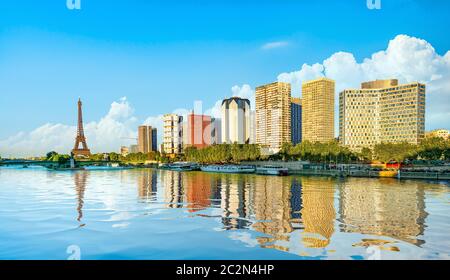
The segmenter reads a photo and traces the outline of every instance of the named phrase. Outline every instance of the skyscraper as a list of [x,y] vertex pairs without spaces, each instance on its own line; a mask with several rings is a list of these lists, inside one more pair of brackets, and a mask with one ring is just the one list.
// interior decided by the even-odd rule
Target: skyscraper
[[261,86],[256,88],[256,143],[261,145],[262,147],[269,148],[271,152],[277,152],[280,150],[283,143],[291,141],[291,85],[288,83],[277,82],[270,84]]
[[182,153],[183,149],[183,117],[175,114],[167,114],[163,116],[164,127],[163,152],[169,154],[178,154]]
[[302,102],[300,98],[292,98],[291,105],[291,140],[293,145],[299,144],[302,140]]
[[156,152],[157,150],[157,132],[156,128],[152,128],[151,126],[140,126],[138,129],[138,151],[141,153],[148,153],[153,151]]
[[335,83],[333,80],[326,78],[321,78],[303,83],[302,88],[302,141],[319,142],[328,142],[334,140],[334,115]]
[[417,144],[425,137],[425,96],[426,88],[424,84],[414,83],[400,85],[396,79],[389,80],[380,80],[363,83],[360,89],[347,89],[340,93],[339,103],[340,113],[339,122],[340,140],[342,144],[347,146],[352,149],[357,151],[363,148],[370,148],[382,142],[391,143],[407,142],[413,144]]
[[222,119],[222,143],[233,144],[231,143],[245,144],[250,142],[250,102],[248,99],[244,99],[237,97],[233,97],[228,99],[223,100],[221,109]]

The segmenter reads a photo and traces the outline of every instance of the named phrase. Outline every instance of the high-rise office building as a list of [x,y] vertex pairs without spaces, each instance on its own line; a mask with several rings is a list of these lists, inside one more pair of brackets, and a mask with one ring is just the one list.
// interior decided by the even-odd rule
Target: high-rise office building
[[319,142],[328,142],[334,140],[334,115],[335,83],[333,80],[326,78],[321,78],[303,83],[302,88],[302,141]]
[[175,154],[179,154],[183,152],[183,117],[176,114],[167,114],[163,116],[164,128],[163,142],[162,151],[165,153],[174,155]]
[[150,126],[140,126],[138,129],[138,151],[141,153],[157,152],[157,129]]
[[291,87],[290,83],[276,82],[271,84],[261,86],[256,88],[256,143],[260,145],[264,148],[269,148],[271,152],[278,152],[281,148],[283,143],[290,142],[291,140]]
[[187,116],[186,122],[183,125],[183,143],[185,147],[195,147],[200,149],[208,146],[212,144],[211,134],[212,128],[212,119],[210,116],[202,115],[197,115],[192,113]]
[[251,110],[250,113],[250,124],[249,139],[249,143],[251,144],[255,144],[256,142],[256,112],[255,110]]
[[233,97],[228,99],[223,100],[221,109],[222,119],[222,143],[232,144],[233,143],[244,144],[248,144],[250,141],[250,102],[248,99],[244,99],[237,97]]
[[340,93],[339,103],[340,113],[339,122],[340,140],[342,144],[354,150],[360,150],[365,147],[370,148],[382,142],[389,143],[395,143],[406,142],[414,144],[418,144],[424,137],[425,133],[425,96],[426,88],[424,84],[414,83],[400,85],[396,79],[389,80],[380,80],[363,83],[361,89],[347,89]]
[[292,98],[291,105],[291,140],[292,144],[296,145],[300,143],[302,140],[302,102],[300,98]]

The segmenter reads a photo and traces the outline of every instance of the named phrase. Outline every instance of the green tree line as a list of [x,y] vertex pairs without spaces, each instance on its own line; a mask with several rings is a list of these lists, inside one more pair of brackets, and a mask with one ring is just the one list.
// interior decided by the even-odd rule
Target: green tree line
[[346,163],[354,161],[360,158],[359,154],[355,153],[351,151],[346,147],[342,146],[336,141],[332,141],[325,143],[313,143],[308,141],[304,141],[299,144],[295,145],[288,143],[284,143],[281,150],[279,154],[279,158],[285,161],[292,160],[301,160],[315,162],[335,162]]
[[185,150],[185,160],[204,164],[211,163],[238,163],[244,161],[254,161],[260,159],[261,155],[260,149],[258,145],[248,144],[221,144],[207,147],[202,149],[198,149],[194,147],[187,147]]
[[418,145],[414,145],[406,142],[397,144],[387,143],[378,144],[374,147],[372,159],[384,162],[394,161],[401,162],[418,160],[435,161],[450,161],[450,140],[441,138],[426,138]]

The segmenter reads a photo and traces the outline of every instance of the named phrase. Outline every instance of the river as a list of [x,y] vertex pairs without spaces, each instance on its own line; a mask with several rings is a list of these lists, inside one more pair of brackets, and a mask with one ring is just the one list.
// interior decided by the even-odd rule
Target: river
[[0,171],[0,259],[101,259],[127,260],[138,259],[150,260],[191,259],[282,259],[450,259],[450,182],[400,181],[393,179],[352,178],[344,179],[292,176],[288,177],[270,177],[250,175],[211,174],[199,172],[184,173],[147,169],[112,171],[55,172],[39,168],[14,168],[2,167]]

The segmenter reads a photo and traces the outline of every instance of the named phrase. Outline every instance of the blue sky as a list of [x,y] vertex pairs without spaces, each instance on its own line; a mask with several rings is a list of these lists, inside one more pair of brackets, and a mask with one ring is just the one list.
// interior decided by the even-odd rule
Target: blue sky
[[[75,103],[79,95],[85,101],[85,121],[99,119],[107,113],[112,102],[124,96],[132,104],[136,118],[141,119],[166,113],[178,108],[191,108],[194,100],[203,100],[206,107],[211,106],[219,99],[231,95],[231,86],[248,84],[253,87],[276,80],[280,73],[299,70],[303,63],[312,64],[322,61],[338,51],[352,52],[358,62],[376,52],[385,49],[389,41],[399,34],[405,34],[423,39],[430,43],[441,56],[450,49],[450,38],[448,34],[450,2],[443,0],[426,1],[400,0],[382,0],[382,10],[368,10],[365,0],[334,1],[328,0],[235,0],[159,1],[137,0],[81,0],[82,10],[70,10],[66,8],[66,0],[39,1],[33,0],[8,1],[0,2],[0,117],[3,121],[0,131],[0,140],[22,131],[29,131],[45,123],[73,124],[76,117]],[[262,47],[273,42],[283,43],[273,48]]]

